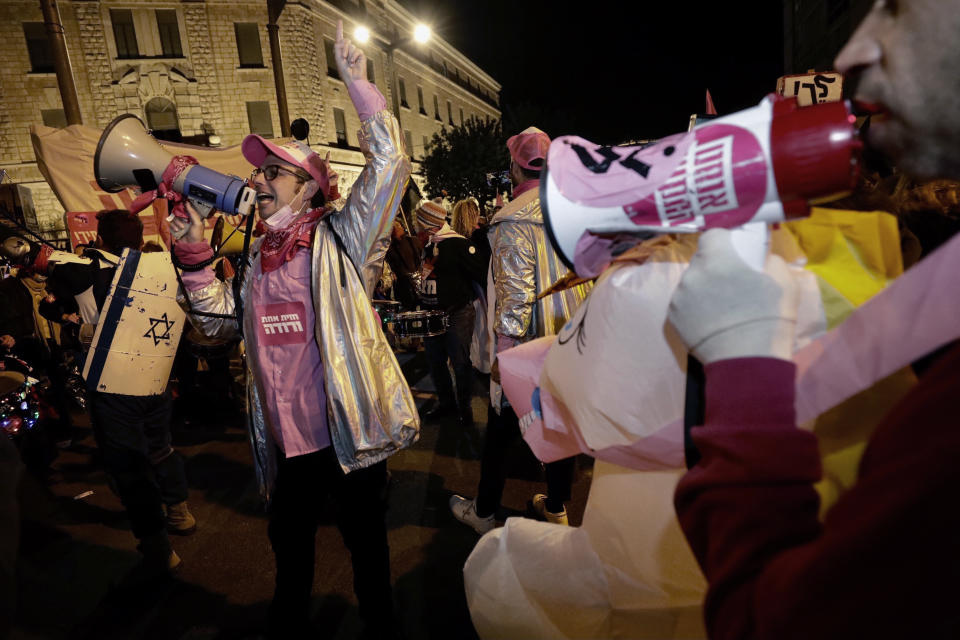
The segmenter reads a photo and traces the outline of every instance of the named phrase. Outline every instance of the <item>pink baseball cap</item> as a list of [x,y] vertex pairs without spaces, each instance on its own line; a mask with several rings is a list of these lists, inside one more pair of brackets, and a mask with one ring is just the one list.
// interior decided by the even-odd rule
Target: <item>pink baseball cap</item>
[[[544,166],[550,144],[550,138],[546,133],[535,127],[529,127],[522,132],[511,137],[507,141],[507,146],[512,159],[523,168],[530,170],[541,170]],[[539,159],[539,164],[532,163]]]
[[260,167],[268,155],[272,154],[278,158],[303,169],[318,183],[322,192],[327,195],[329,188],[329,178],[324,160],[304,142],[294,139],[279,145],[256,134],[250,134],[243,139],[241,146],[241,151],[245,159],[256,167]]

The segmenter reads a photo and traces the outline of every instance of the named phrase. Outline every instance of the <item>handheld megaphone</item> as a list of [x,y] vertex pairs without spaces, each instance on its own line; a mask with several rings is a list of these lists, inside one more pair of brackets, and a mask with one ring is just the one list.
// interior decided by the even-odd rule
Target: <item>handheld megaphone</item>
[[176,157],[163,148],[148,132],[140,119],[131,114],[124,114],[114,119],[106,128],[100,138],[94,158],[94,172],[97,184],[105,191],[112,193],[133,186],[144,192],[156,190],[167,178],[168,188],[183,195],[204,218],[215,209],[228,214],[247,214],[252,212],[256,199],[256,192],[247,186],[245,179],[222,174],[197,164],[188,165],[177,173],[167,171]]
[[604,147],[575,136],[557,137],[551,144],[540,184],[540,200],[547,232],[560,258],[580,275],[594,275],[583,257],[595,251],[599,238],[629,235],[642,238],[661,233],[696,232],[715,227],[738,228],[749,223],[771,223],[808,215],[812,203],[836,197],[851,190],[856,182],[860,142],[848,104],[843,101],[799,108],[795,98],[767,96],[758,106],[704,123],[686,133],[674,135],[647,146]]

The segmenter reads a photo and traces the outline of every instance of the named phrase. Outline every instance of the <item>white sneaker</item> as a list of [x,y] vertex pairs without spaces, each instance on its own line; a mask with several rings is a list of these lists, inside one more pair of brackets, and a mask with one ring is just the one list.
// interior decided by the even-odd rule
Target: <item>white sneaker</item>
[[479,516],[476,511],[476,503],[475,499],[468,499],[458,495],[454,494],[449,501],[450,508],[455,518],[465,524],[471,527],[481,535],[491,530],[495,527],[495,520],[493,514],[484,518]]
[[547,522],[560,525],[569,526],[567,514],[565,508],[559,512],[551,512],[546,509],[546,502],[547,496],[543,494],[535,494],[532,500],[533,511]]

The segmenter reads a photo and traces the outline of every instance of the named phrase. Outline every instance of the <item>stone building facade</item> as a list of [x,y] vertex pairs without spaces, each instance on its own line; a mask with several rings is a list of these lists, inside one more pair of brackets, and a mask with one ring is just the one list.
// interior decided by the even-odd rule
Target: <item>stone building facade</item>
[[[101,128],[120,114],[131,113],[141,118],[157,137],[199,144],[237,145],[250,132],[279,138],[280,126],[268,31],[268,0],[59,0],[58,4],[84,125]],[[338,19],[350,35],[360,24],[371,30],[372,38],[364,46],[373,80],[393,108],[394,96],[411,157],[416,161],[435,132],[473,117],[499,119],[499,83],[436,34],[425,45],[415,44],[410,37],[417,19],[394,0],[303,0],[286,2],[278,23],[290,121],[304,117],[311,125],[309,144],[328,148],[347,186],[364,162],[357,148],[358,119],[330,56]],[[3,0],[0,4],[0,51],[7,62],[0,71],[0,164],[35,210],[26,216],[51,236],[62,223],[62,209],[38,170],[29,135],[30,124],[66,125],[49,46],[46,42],[39,0]]]

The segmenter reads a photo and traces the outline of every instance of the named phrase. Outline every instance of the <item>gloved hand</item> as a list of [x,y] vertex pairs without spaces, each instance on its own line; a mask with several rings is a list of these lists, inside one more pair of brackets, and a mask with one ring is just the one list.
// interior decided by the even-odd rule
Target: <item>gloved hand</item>
[[769,357],[792,360],[797,317],[798,291],[786,265],[779,256],[768,256],[764,272],[753,270],[734,251],[728,229],[712,229],[701,236],[698,249],[672,298],[667,318],[693,354],[705,365],[720,360],[745,357]]

